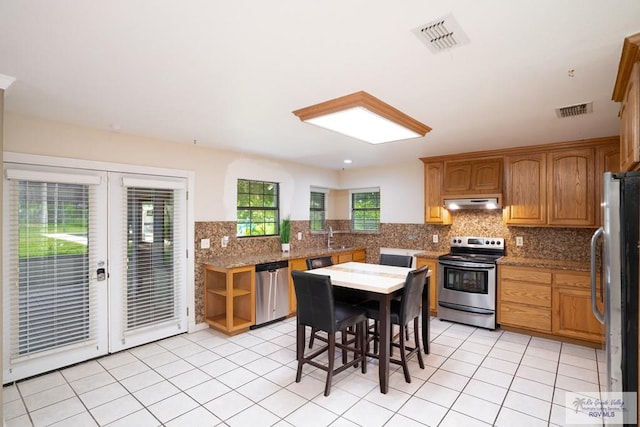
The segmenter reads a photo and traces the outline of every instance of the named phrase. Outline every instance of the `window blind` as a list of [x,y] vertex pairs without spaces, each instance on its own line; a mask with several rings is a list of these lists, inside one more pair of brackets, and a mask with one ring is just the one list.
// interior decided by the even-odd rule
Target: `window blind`
[[95,187],[89,184],[100,183],[99,179],[87,179],[87,184],[52,182],[60,176],[38,173],[34,180],[29,180],[30,174],[22,173],[10,175],[8,190],[10,194],[9,211],[11,227],[7,231],[9,235],[9,251],[4,255],[10,257],[10,336],[10,358],[14,360],[34,354],[95,340],[97,324],[94,315],[97,295],[91,283],[91,274],[95,259],[91,245],[95,238]]
[[185,249],[182,243],[186,237],[185,232],[178,224],[183,224],[185,220],[181,216],[185,209],[179,209],[177,204],[185,203],[185,190],[172,188],[126,187],[126,184],[136,184],[136,181],[122,181],[127,190],[123,192],[124,202],[122,206],[126,211],[122,213],[127,219],[121,232],[124,233],[126,245],[126,261],[124,265],[126,281],[123,298],[124,308],[122,312],[123,341],[127,333],[166,322],[180,322],[181,317],[178,311],[183,306],[180,277],[182,273],[183,262],[176,262],[180,257],[185,258]]

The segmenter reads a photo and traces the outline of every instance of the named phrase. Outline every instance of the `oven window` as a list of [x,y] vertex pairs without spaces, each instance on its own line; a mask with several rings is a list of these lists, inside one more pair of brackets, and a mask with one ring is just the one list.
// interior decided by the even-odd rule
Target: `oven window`
[[488,294],[488,271],[478,270],[472,270],[460,269],[452,267],[444,267],[444,288],[446,289],[469,293]]

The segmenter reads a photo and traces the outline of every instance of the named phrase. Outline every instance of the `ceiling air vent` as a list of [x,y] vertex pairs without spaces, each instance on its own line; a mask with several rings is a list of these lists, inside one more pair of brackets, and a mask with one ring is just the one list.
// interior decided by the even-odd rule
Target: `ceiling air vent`
[[430,22],[412,30],[415,35],[426,44],[433,53],[437,53],[445,50],[465,44],[469,42],[468,36],[464,33],[452,14],[449,14],[442,18]]
[[591,113],[593,109],[592,102],[583,103],[562,107],[554,109],[558,118],[563,118],[581,115]]

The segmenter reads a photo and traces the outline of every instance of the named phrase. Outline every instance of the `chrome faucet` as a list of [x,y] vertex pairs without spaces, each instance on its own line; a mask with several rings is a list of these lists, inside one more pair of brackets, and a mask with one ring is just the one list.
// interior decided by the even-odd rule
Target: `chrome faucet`
[[327,248],[330,249],[331,249],[331,238],[332,238],[334,234],[333,230],[331,226],[329,226],[327,234],[328,238],[327,239]]

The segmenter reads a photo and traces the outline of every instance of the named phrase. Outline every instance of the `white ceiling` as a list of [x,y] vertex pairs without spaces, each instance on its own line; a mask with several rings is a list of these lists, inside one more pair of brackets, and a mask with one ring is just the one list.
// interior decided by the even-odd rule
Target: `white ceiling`
[[[617,105],[611,99],[623,38],[640,31],[640,0],[403,0],[245,1],[195,0],[121,0],[99,1],[3,0],[0,4],[0,73],[17,78],[6,94],[6,110],[101,129],[119,128],[119,132],[249,152],[335,169],[356,168],[402,162],[426,156],[605,136],[618,135]],[[373,146],[299,121],[291,112],[296,109],[363,89],[433,128],[424,138]],[[470,39],[471,43],[434,55],[410,30],[451,12]],[[556,118],[554,108],[593,100],[593,114],[565,119]]]

